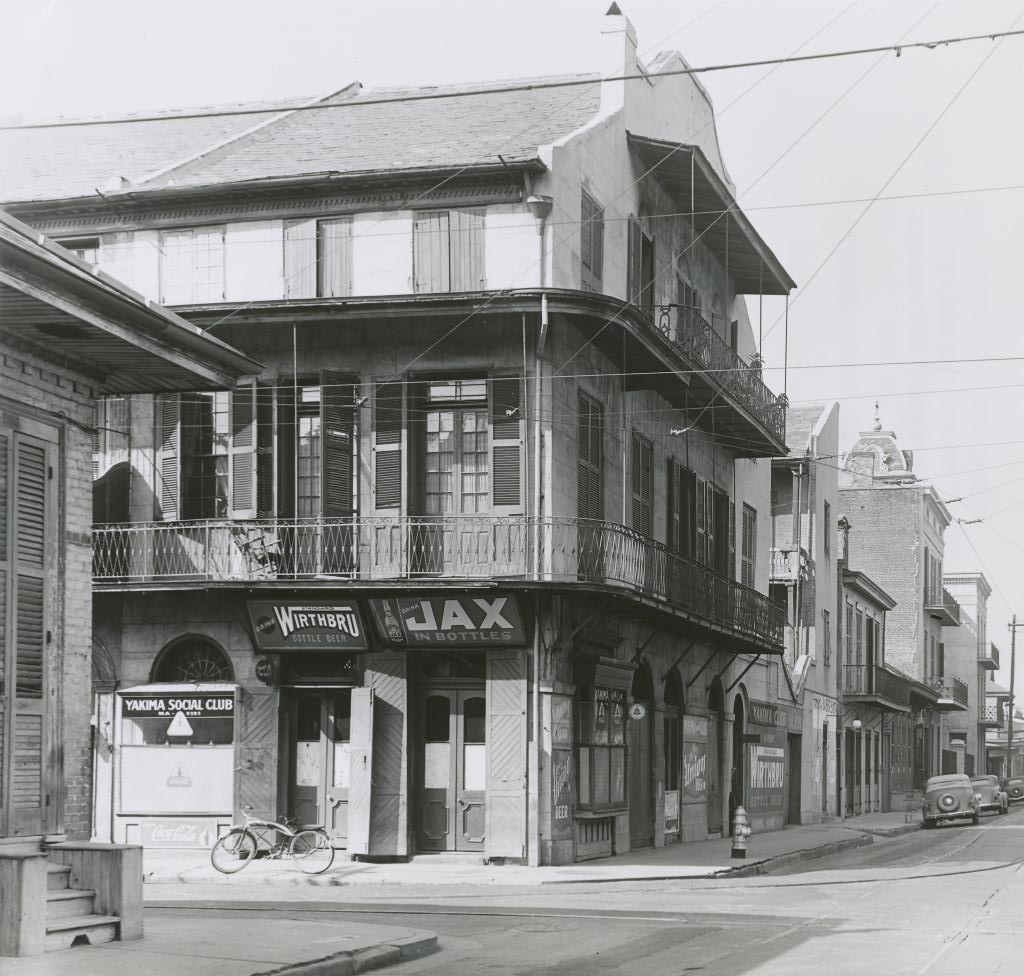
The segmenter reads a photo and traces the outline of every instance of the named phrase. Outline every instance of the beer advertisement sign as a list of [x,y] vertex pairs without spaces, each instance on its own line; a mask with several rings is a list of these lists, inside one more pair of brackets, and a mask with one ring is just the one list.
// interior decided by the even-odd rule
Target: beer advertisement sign
[[480,596],[402,597],[370,600],[371,615],[382,641],[387,645],[411,648],[451,648],[463,645],[496,645],[508,647],[520,647],[526,643],[525,627],[516,601],[512,596],[484,595]]
[[354,601],[324,601],[261,600],[249,602],[247,606],[255,638],[259,651],[366,651],[368,646],[365,631],[358,606]]

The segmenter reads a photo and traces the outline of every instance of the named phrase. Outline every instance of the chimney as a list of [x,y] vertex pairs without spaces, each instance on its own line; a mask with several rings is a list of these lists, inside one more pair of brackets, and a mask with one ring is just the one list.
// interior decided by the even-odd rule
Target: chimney
[[605,116],[624,107],[626,81],[619,80],[609,81],[610,78],[620,78],[625,75],[635,75],[640,73],[636,55],[636,34],[632,24],[614,1],[606,14],[602,25],[601,66],[602,79],[600,113]]
[[838,521],[838,526],[841,538],[840,543],[840,553],[839,558],[842,560],[844,568],[849,569],[849,540],[851,524],[846,516],[842,516]]

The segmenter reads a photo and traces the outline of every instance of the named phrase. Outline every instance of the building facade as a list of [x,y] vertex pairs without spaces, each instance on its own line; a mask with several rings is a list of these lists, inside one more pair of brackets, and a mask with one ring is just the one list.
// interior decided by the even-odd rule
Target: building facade
[[785,668],[786,690],[803,711],[804,721],[801,802],[792,822],[815,823],[841,814],[838,798],[839,717],[841,713],[838,680],[836,597],[837,579],[836,525],[838,499],[839,408],[835,403],[787,409],[787,456],[772,460],[771,512],[772,528],[771,595],[787,607]]
[[641,67],[630,22],[615,12],[604,19],[602,74],[574,87],[481,92],[457,87],[408,111],[400,93],[337,91],[315,110],[258,117],[217,143],[203,119],[162,148],[122,125],[116,138],[141,139],[151,168],[100,197],[87,188],[102,162],[86,167],[76,196],[30,184],[16,210],[266,365],[234,389],[106,402],[96,452],[94,607],[98,708],[113,731],[110,753],[97,759],[96,835],[165,846],[202,846],[243,810],[325,823],[337,847],[368,857],[450,850],[537,863],[559,863],[728,833],[733,810],[744,804],[757,830],[779,828],[800,809],[802,712],[781,695],[784,614],[769,598],[771,457],[784,453],[785,403],[764,385],[744,294],[787,294],[794,283],[736,204],[716,140],[711,100],[674,53]]

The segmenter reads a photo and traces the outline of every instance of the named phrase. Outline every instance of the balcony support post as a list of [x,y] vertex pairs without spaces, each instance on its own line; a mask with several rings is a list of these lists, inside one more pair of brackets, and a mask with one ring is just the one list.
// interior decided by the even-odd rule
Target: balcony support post
[[730,685],[726,690],[726,695],[733,690],[733,689],[742,679],[748,672],[758,661],[761,656],[760,654],[756,654],[753,658],[739,675]]
[[677,667],[696,645],[697,641],[695,640],[688,645],[667,670],[666,673],[673,671]]
[[686,685],[688,690],[700,677],[710,664],[717,654],[717,650],[712,650],[709,654],[707,659],[705,662],[694,676]]
[[658,630],[655,626],[647,638],[639,647],[633,657],[632,662],[635,666],[639,662],[644,651],[658,633]]

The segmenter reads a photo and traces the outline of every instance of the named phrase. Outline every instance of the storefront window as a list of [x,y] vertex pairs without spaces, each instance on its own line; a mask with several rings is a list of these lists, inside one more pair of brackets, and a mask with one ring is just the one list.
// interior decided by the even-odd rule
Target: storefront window
[[578,786],[577,805],[580,809],[596,811],[625,807],[625,771],[626,767],[625,730],[625,690],[600,687],[581,688],[576,713],[577,724],[576,779]]

